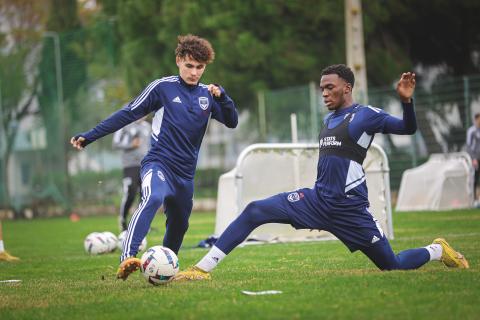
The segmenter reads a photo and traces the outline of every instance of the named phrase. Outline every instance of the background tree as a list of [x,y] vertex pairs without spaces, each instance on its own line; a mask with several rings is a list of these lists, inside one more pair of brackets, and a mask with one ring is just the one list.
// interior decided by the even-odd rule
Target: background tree
[[38,55],[40,32],[46,16],[44,1],[12,0],[5,0],[0,3],[1,30],[0,37],[0,85],[1,126],[0,130],[5,136],[1,137],[2,153],[0,159],[2,164],[0,172],[3,189],[2,197],[6,206],[10,206],[10,196],[7,169],[21,120],[29,115],[38,111],[36,107],[36,95],[38,91],[38,76],[36,69]]
[[121,59],[132,95],[136,94],[153,79],[163,75],[176,74],[177,70],[174,61],[174,51],[178,34],[192,33],[208,38],[212,43],[216,51],[216,61],[207,71],[203,82],[215,81],[224,85],[242,108],[251,108],[255,107],[256,91],[260,89],[285,87],[296,83],[303,84],[313,79],[318,80],[319,69],[327,64],[338,61],[338,55],[344,60],[344,49],[343,38],[343,17],[342,4],[337,1],[325,2],[311,1],[264,1],[258,0],[236,1],[168,1],[121,1],[101,0],[106,13],[117,18],[121,45]]
[[[41,80],[41,91],[39,98],[41,109],[46,125],[48,133],[51,137],[50,141],[55,141],[54,137],[58,134],[59,130],[57,127],[61,122],[59,118],[64,112],[68,123],[70,119],[80,117],[79,110],[75,100],[76,94],[85,83],[87,76],[87,67],[85,59],[85,50],[84,45],[85,37],[85,33],[80,23],[77,11],[77,1],[73,0],[49,0],[50,8],[47,22],[45,28],[51,33],[52,37],[44,37],[43,44],[41,61],[39,67],[39,72]],[[63,101],[59,102],[59,94],[57,86],[56,61],[59,58],[62,71],[61,75]],[[55,49],[55,38],[58,37],[60,52],[60,57],[56,56]],[[65,110],[61,110],[59,104],[66,105]],[[63,133],[60,138],[65,138]]]
[[[422,67],[417,74],[419,84],[416,95],[418,104],[417,113],[419,127],[429,152],[444,152],[441,143],[435,138],[429,118],[429,113],[434,113],[448,129],[442,133],[443,140],[451,151],[460,149],[464,142],[466,128],[462,125],[470,122],[470,116],[467,112],[468,108],[463,98],[443,92],[446,85],[453,92],[463,92],[463,82],[451,78],[480,73],[480,25],[477,20],[480,10],[480,1],[461,0],[453,2],[441,0],[425,2],[410,0],[404,1],[363,1],[365,23],[367,64],[369,84],[373,86],[390,83],[404,70]],[[433,85],[425,86],[424,78],[433,67],[439,72]],[[460,124],[451,122],[451,113],[458,110]],[[435,97],[442,97],[442,102],[435,101]]]
[[[173,53],[177,34],[194,33],[211,40],[217,52],[216,62],[208,70],[203,81],[207,82],[214,81],[224,84],[242,109],[253,109],[256,104],[256,91],[264,89],[272,89],[318,81],[318,74],[325,65],[345,62],[344,8],[343,1],[263,1],[259,0],[231,1],[186,0],[182,1],[164,0],[160,1],[100,0],[104,14],[116,18],[120,45],[120,64],[124,69],[130,97],[137,95],[148,82],[160,76],[177,73],[173,60]],[[434,68],[443,70],[439,73],[442,78],[479,72],[479,45],[480,25],[476,21],[480,8],[480,2],[465,0],[455,2],[439,0],[424,3],[412,0],[398,1],[378,1],[364,0],[363,5],[368,82],[371,87],[390,86],[402,71],[416,69],[419,83],[417,97],[427,97],[437,94],[435,86],[423,86],[424,73]],[[449,129],[442,136],[451,149],[459,149],[458,137],[464,135],[465,128],[449,121],[445,104],[431,103],[426,99],[419,99],[418,117],[420,128],[430,152],[441,152],[442,147],[433,132],[429,120],[432,113],[442,120]],[[469,122],[468,108],[456,97],[451,97],[457,108],[462,124]],[[459,82],[451,83],[457,87]]]
[[[39,190],[38,194],[42,199],[53,198],[58,202],[63,203],[64,207],[69,207],[70,189],[68,178],[67,158],[70,133],[67,129],[72,120],[80,118],[82,114],[76,99],[77,94],[86,82],[87,74],[87,65],[84,57],[85,53],[84,43],[85,33],[79,21],[76,0],[50,0],[48,20],[45,27],[48,32],[44,38],[39,72],[41,87],[39,95],[40,109],[47,135],[47,148],[44,153],[46,169],[43,176],[38,172],[37,182]],[[56,85],[61,81],[61,86]]]

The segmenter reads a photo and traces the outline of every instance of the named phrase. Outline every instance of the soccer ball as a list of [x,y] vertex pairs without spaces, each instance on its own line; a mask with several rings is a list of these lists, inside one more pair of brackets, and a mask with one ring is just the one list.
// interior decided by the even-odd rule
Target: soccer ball
[[[127,231],[123,231],[119,234],[118,239],[117,246],[120,251],[123,252],[123,245],[126,235]],[[147,241],[145,237],[142,241],[142,242],[139,247],[139,251],[144,251],[147,246]]]
[[123,252],[123,243],[125,239],[127,231],[123,231],[118,235],[117,240],[118,238],[117,247],[118,249]]
[[174,252],[168,248],[161,246],[155,246],[148,249],[141,257],[141,267],[140,265],[141,272],[146,280],[153,285],[159,285],[167,283],[172,277],[176,275],[179,270],[179,264],[178,259]]
[[108,245],[108,252],[114,252],[117,247],[118,240],[116,234],[115,236],[112,232],[106,231],[102,233],[105,237],[107,241]]
[[109,246],[106,238],[104,234],[102,233],[94,232],[87,235],[87,236],[84,241],[84,247],[86,252],[92,255],[95,255],[104,253],[109,251]]

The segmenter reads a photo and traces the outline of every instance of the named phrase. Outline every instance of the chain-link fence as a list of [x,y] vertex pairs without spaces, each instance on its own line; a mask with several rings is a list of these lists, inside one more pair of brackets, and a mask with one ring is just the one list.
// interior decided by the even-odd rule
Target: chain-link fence
[[[104,23],[85,29],[62,33],[45,32],[38,42],[31,45],[29,54],[9,72],[0,74],[0,179],[0,208],[12,208],[15,213],[29,215],[47,211],[51,214],[62,214],[75,208],[82,208],[84,204],[112,204],[118,197],[118,184],[110,188],[109,180],[121,180],[118,157],[111,151],[111,141],[107,138],[83,153],[75,152],[68,143],[72,135],[90,128],[118,107],[118,100],[127,100],[125,86],[121,78],[121,72],[115,63],[115,46],[112,24]],[[4,51],[0,58],[5,62],[15,56],[15,52]],[[16,76],[26,78],[12,86],[12,79]],[[25,70],[27,65],[33,65],[31,69]]]
[[[418,129],[417,133],[412,136],[376,135],[375,141],[383,146],[389,156],[391,169],[391,182],[393,191],[398,189],[403,171],[425,162],[430,154],[437,153],[455,152],[463,149],[465,145],[466,131],[472,123],[473,114],[480,111],[480,76],[468,76],[457,78],[441,78],[428,85],[420,83],[416,88],[415,101]],[[298,121],[298,140],[308,142],[317,141],[317,137],[327,110],[322,101],[321,94],[315,85],[311,84],[303,86],[265,92],[259,95],[259,129],[263,134],[265,141],[291,142],[290,115],[296,113]],[[369,88],[369,104],[382,109],[398,117],[402,118],[402,110],[394,86],[382,88]],[[261,119],[266,119],[263,125]]]

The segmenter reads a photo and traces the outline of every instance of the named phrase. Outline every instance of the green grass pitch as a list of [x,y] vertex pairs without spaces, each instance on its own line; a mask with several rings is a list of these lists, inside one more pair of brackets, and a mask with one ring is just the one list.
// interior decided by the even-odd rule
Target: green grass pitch
[[[0,283],[0,319],[234,319],[480,319],[480,210],[459,210],[450,212],[394,213],[395,240],[391,243],[395,251],[426,245],[438,236],[442,236],[467,257],[472,267],[468,270],[447,269],[440,262],[433,262],[415,271],[380,272],[361,252],[352,254],[338,241],[334,241],[248,246],[234,250],[213,273],[213,281],[177,283],[156,287],[149,284],[136,272],[126,282],[114,279],[118,262],[118,253],[90,257],[83,250],[83,239],[89,233],[95,231],[110,231],[117,233],[116,217],[96,217],[84,218],[75,223],[66,218],[39,219],[31,221],[4,221],[4,238],[7,249],[22,259],[16,263],[0,262],[0,280],[21,279],[21,283],[13,284]],[[181,269],[193,264],[205,253],[207,249],[193,249],[194,245],[212,233],[214,226],[214,214],[192,214],[190,227],[179,255]],[[149,246],[161,244],[164,221],[163,215],[158,215],[152,225],[156,228],[148,236]],[[283,294],[264,296],[244,296],[240,290],[282,290]]]

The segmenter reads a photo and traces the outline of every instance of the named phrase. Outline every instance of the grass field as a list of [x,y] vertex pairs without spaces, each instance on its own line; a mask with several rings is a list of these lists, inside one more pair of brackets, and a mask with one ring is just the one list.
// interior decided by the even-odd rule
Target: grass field
[[[66,218],[41,219],[32,221],[4,221],[4,241],[8,250],[21,258],[19,263],[0,263],[0,280],[21,279],[19,284],[0,283],[0,319],[226,319],[459,319],[480,319],[480,209],[448,212],[402,213],[394,214],[394,226],[396,238],[391,245],[396,251],[425,245],[438,236],[443,236],[468,258],[471,266],[469,270],[446,269],[440,262],[433,262],[415,271],[380,272],[360,253],[351,254],[339,241],[248,246],[234,250],[214,272],[212,281],[180,283],[157,287],[151,286],[137,273],[124,282],[114,279],[118,261],[118,252],[100,256],[89,256],[84,253],[83,242],[85,235],[93,231],[116,231],[116,217],[100,217],[84,218],[75,224]],[[212,232],[214,225],[214,214],[193,214],[190,227],[179,256],[182,269],[194,263],[205,253],[205,249],[193,249],[194,245]],[[159,216],[153,223],[160,231],[152,231],[148,237],[149,245],[160,244],[163,232],[163,217]],[[244,296],[240,290],[281,290],[284,294],[265,296]]]

